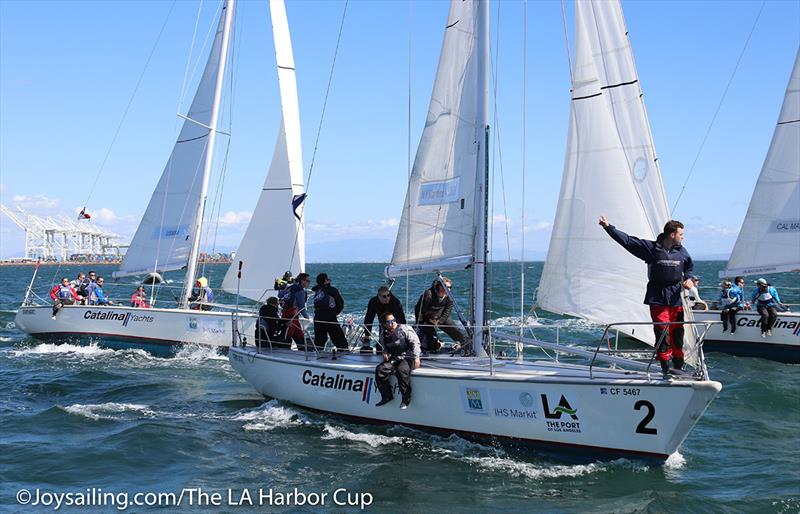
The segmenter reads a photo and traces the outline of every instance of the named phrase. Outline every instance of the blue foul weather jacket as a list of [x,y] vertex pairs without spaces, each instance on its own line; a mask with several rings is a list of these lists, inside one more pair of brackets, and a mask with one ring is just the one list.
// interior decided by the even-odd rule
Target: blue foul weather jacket
[[693,271],[693,262],[687,250],[680,245],[673,246],[669,251],[661,245],[661,235],[657,241],[644,240],[627,234],[617,229],[612,224],[604,230],[617,242],[633,255],[647,263],[648,267],[648,283],[644,303],[648,305],[667,306],[681,306],[681,296],[682,282],[691,276]]

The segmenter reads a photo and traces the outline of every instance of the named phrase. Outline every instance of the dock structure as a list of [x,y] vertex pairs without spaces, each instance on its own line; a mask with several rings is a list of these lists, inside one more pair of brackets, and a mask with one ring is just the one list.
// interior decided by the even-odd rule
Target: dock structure
[[24,258],[34,260],[91,260],[118,259],[125,245],[119,243],[121,236],[113,232],[100,228],[86,220],[72,220],[63,215],[53,216],[45,216],[29,213],[17,206],[14,210],[0,203],[0,211],[25,232],[25,243]]

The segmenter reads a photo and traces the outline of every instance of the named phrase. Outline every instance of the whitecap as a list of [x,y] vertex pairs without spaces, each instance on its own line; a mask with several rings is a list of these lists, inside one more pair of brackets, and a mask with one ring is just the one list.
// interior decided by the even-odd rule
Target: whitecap
[[325,424],[322,438],[327,440],[340,439],[364,443],[374,448],[387,445],[398,445],[403,444],[408,441],[406,438],[397,436],[389,436],[365,432],[352,432],[343,428]]
[[664,469],[677,470],[681,469],[686,465],[686,461],[682,454],[678,450],[668,457],[664,464]]
[[516,477],[522,477],[537,481],[549,479],[578,477],[605,471],[621,466],[630,468],[635,471],[648,471],[647,466],[623,459],[619,459],[611,462],[567,465],[565,464],[535,463],[520,461],[505,457],[463,457],[467,461],[478,466],[482,471],[497,472],[504,472]]
[[147,416],[153,416],[156,414],[145,405],[124,403],[108,402],[100,404],[75,404],[65,407],[59,407],[71,414],[85,417],[96,420],[105,419],[121,419],[117,416],[113,415],[128,412],[137,412]]
[[35,346],[15,350],[11,353],[16,357],[28,355],[51,354],[71,354],[86,357],[92,357],[113,354],[114,350],[100,347],[95,343],[88,345],[75,345],[67,343],[60,344],[42,343]]
[[174,358],[190,361],[221,360],[227,361],[227,357],[221,354],[218,347],[193,344],[184,344],[175,354]]
[[233,421],[245,421],[246,423],[242,425],[243,429],[249,431],[267,431],[279,428],[305,423],[299,412],[287,407],[282,406],[275,400],[271,400],[258,409],[241,412],[231,418]]

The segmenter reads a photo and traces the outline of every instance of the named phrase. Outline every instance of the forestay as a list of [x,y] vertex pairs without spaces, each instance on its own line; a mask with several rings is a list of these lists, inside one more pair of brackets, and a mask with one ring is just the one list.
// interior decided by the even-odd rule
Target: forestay
[[[620,3],[615,1],[579,1],[575,3],[575,56],[570,124],[560,196],[548,253],[538,291],[538,304],[545,310],[584,318],[602,324],[626,321],[650,321],[648,309],[643,303],[647,273],[645,264],[625,251],[598,226],[598,217],[603,213],[622,230],[639,237],[654,240],[670,216],[630,44]],[[652,328],[621,327],[621,331],[653,345]]]
[[302,220],[303,204],[297,208],[298,220],[292,205],[293,196],[303,194],[304,188],[299,109],[294,62],[288,23],[284,2],[280,0],[270,0],[270,7],[281,98],[282,118],[272,160],[262,191],[250,222],[237,252],[235,261],[228,270],[223,281],[223,288],[232,294],[237,291],[238,260],[243,262],[240,294],[255,300],[263,299],[265,292],[272,287],[274,279],[290,269],[295,274],[304,271],[305,261],[304,224]]
[[425,125],[417,151],[410,179],[401,220],[390,266],[386,270],[387,276],[393,277],[403,273],[423,273],[435,270],[445,271],[464,268],[472,264],[476,227],[476,202],[482,202],[482,192],[477,185],[481,168],[479,146],[483,144],[484,128],[481,119],[480,100],[481,96],[477,46],[477,26],[480,1],[451,2],[436,78]]
[[780,114],[767,155],[753,193],[747,213],[726,268],[719,273],[720,277],[782,272],[800,269],[800,53],[799,49]]
[[157,271],[161,272],[178,269],[187,265],[191,251],[201,191],[214,99],[217,74],[221,57],[225,16],[221,16],[209,57],[194,98],[172,152],[118,271],[113,273],[114,278]]

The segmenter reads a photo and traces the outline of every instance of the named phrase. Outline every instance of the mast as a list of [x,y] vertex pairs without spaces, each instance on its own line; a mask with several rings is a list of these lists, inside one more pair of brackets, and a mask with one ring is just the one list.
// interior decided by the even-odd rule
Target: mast
[[193,241],[187,267],[184,290],[181,300],[181,306],[186,307],[195,279],[199,257],[199,250],[205,206],[208,192],[208,187],[217,130],[218,116],[230,38],[230,34],[235,4],[235,0],[226,0],[223,10],[224,21],[220,59],[218,65],[210,122],[208,126],[209,136],[206,152],[201,186],[200,199],[198,203],[197,212],[193,234]]
[[488,255],[487,242],[488,184],[488,152],[489,130],[488,122],[489,88],[488,74],[489,68],[489,11],[488,0],[478,0],[480,4],[477,23],[477,88],[478,122],[476,128],[476,137],[479,149],[477,159],[475,215],[475,224],[473,280],[473,350],[480,356],[485,356],[484,346],[485,332],[483,328],[485,324],[486,274],[486,263]]

